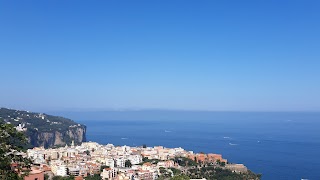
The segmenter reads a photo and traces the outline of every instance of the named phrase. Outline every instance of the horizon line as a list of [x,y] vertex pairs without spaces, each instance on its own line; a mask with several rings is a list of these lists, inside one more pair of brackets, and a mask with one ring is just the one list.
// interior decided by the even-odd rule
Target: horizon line
[[0,108],[12,109],[17,110],[35,112],[129,112],[150,111],[166,111],[171,112],[169,111],[176,112],[209,112],[207,113],[214,112],[236,112],[241,113],[250,112],[273,113],[280,112],[278,113],[285,112],[290,112],[292,113],[297,112],[304,113],[302,112],[315,113],[320,113],[320,110],[221,110],[191,109],[185,109],[165,108],[18,108],[10,107],[0,106]]

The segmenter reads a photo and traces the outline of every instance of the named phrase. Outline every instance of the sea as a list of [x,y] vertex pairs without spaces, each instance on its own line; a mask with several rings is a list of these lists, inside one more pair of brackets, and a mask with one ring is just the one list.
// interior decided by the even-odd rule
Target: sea
[[81,118],[75,119],[79,122],[84,123],[87,127],[87,140],[105,144],[111,143],[115,145],[141,146],[145,144],[149,146],[181,147],[188,151],[222,154],[229,162],[245,164],[251,170],[256,173],[262,173],[262,180],[299,180],[303,179],[316,180],[320,180],[320,113],[312,112],[182,112],[163,113],[157,112],[146,112],[144,117],[143,112],[138,115],[133,112],[122,115],[120,114],[125,112],[118,112],[112,115],[103,116],[100,114],[90,119],[88,115],[85,119]]

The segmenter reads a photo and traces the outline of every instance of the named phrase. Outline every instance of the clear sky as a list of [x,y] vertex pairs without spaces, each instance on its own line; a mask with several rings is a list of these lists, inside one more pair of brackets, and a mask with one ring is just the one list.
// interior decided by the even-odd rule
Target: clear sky
[[84,109],[129,109],[133,108],[144,109],[221,110],[252,111],[320,111],[320,0],[244,0],[224,1],[204,0],[200,1],[174,0],[150,1],[135,0],[85,1],[80,0],[12,1],[0,1],[0,106],[23,109],[44,109],[44,110],[77,108]]

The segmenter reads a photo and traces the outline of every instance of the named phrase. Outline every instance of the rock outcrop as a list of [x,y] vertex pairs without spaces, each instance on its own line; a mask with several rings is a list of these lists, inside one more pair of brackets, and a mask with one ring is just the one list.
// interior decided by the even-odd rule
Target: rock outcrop
[[54,147],[63,146],[67,144],[69,145],[73,140],[75,144],[80,144],[86,141],[86,126],[75,122],[71,120],[66,118],[39,113],[32,113],[34,112],[15,110],[11,109],[1,108],[0,111],[0,120],[4,123],[6,123],[14,125],[18,131],[21,131],[25,133],[28,139],[30,147],[43,146],[46,148],[50,147]]
[[43,146],[47,148],[50,147],[54,147],[63,146],[67,144],[70,145],[73,140],[75,144],[81,144],[81,143],[86,141],[86,128],[84,127],[78,127],[74,128],[71,128],[66,131],[56,131],[48,132],[32,131],[28,131],[27,134],[28,140],[32,146],[38,147],[39,146]]

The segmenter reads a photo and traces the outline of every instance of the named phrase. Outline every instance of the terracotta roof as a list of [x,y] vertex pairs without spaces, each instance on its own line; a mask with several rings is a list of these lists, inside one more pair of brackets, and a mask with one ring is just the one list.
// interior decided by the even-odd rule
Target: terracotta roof
[[79,176],[75,177],[75,180],[83,180],[83,177],[82,176]]
[[147,166],[151,166],[151,163],[149,162],[144,163],[143,165]]
[[38,174],[44,172],[40,170],[33,169],[33,170],[28,173],[31,174]]

